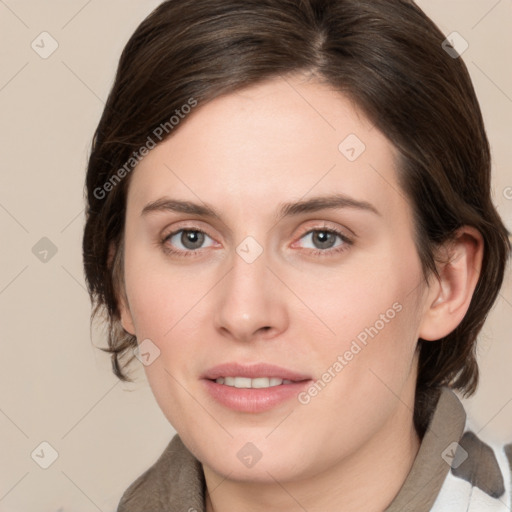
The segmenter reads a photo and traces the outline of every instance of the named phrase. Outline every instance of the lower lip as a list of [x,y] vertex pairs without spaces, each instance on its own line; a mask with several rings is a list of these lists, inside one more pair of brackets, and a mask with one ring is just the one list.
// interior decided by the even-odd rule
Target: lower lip
[[218,402],[229,409],[242,412],[254,413],[265,412],[293,398],[297,398],[298,394],[306,388],[311,382],[311,380],[302,381],[289,384],[284,384],[267,388],[238,388],[216,383],[215,381],[204,379],[203,381],[209,394]]

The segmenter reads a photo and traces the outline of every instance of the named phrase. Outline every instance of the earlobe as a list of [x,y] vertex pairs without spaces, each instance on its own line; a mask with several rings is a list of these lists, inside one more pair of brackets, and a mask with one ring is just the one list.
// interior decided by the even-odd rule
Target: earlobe
[[468,309],[480,275],[483,256],[484,244],[481,234],[475,229],[467,225],[458,230],[454,238],[442,247],[443,260],[438,267],[439,279],[431,288],[431,293],[427,299],[426,308],[418,334],[421,339],[433,341],[443,338],[453,331],[462,321]]
[[[135,336],[135,330],[132,316],[129,307],[125,291],[124,282],[124,277],[121,271],[121,266],[119,260],[119,251],[117,254],[115,245],[112,242],[109,247],[108,258],[108,267],[112,269],[112,274],[113,284],[118,305],[120,316],[121,325],[125,331]],[[124,250],[122,246],[119,250],[120,251]]]
[[119,305],[121,320],[121,324],[124,330],[131,334],[135,336],[135,330],[132,317],[128,307],[121,298]]

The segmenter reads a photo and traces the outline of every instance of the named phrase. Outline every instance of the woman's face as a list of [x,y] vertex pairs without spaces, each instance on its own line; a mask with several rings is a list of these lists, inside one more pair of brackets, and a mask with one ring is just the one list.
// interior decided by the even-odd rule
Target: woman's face
[[412,211],[397,182],[394,149],[388,140],[343,96],[316,82],[296,76],[270,81],[198,106],[171,137],[151,151],[134,170],[128,193],[125,235],[125,284],[129,307],[123,309],[123,327],[137,336],[150,385],[162,411],[196,457],[215,472],[234,479],[255,481],[290,480],[311,476],[392,438],[398,443],[411,434],[417,362],[415,348],[431,297],[423,282],[420,261],[414,245]]

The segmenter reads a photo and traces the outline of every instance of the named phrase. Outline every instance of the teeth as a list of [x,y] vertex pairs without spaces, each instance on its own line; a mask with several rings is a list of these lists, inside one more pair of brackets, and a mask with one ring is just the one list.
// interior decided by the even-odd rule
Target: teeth
[[238,388],[251,388],[258,389],[271,387],[278,386],[282,384],[290,384],[293,382],[291,380],[276,378],[260,377],[252,379],[245,377],[220,377],[216,379],[216,383]]

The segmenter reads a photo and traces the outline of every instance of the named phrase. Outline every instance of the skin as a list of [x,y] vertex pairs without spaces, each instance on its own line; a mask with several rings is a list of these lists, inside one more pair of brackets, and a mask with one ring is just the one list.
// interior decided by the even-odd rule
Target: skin
[[[413,238],[412,211],[397,182],[394,147],[345,97],[310,77],[294,75],[271,80],[200,106],[167,139],[148,154],[133,173],[128,193],[125,230],[125,299],[121,301],[122,325],[140,341],[148,338],[160,349],[160,356],[144,369],[158,404],[189,450],[202,462],[208,490],[207,511],[382,511],[389,505],[405,480],[421,443],[413,426],[414,391],[417,375],[417,339],[436,340],[452,331],[465,315],[478,277],[482,253],[481,235],[465,227],[443,254],[453,261],[440,268],[441,279],[425,282]],[[226,362],[275,364],[320,379],[364,329],[374,325],[395,303],[402,309],[305,405],[294,398],[264,413],[235,412],[212,400],[199,379],[205,369]],[[322,210],[278,219],[278,205],[336,193],[371,204],[379,213],[352,207]],[[141,215],[144,206],[163,197],[209,204],[219,212],[221,219],[163,210]],[[366,150],[351,163],[337,147],[351,133],[365,143]],[[236,453],[248,442],[253,443],[263,456],[251,469],[242,464]],[[249,264],[235,250],[250,235],[264,251]],[[169,234],[185,228],[208,233],[198,250],[179,233],[162,241]],[[331,246],[321,245],[323,228],[339,230],[350,243],[333,234]],[[170,255],[165,247],[183,252]]]

